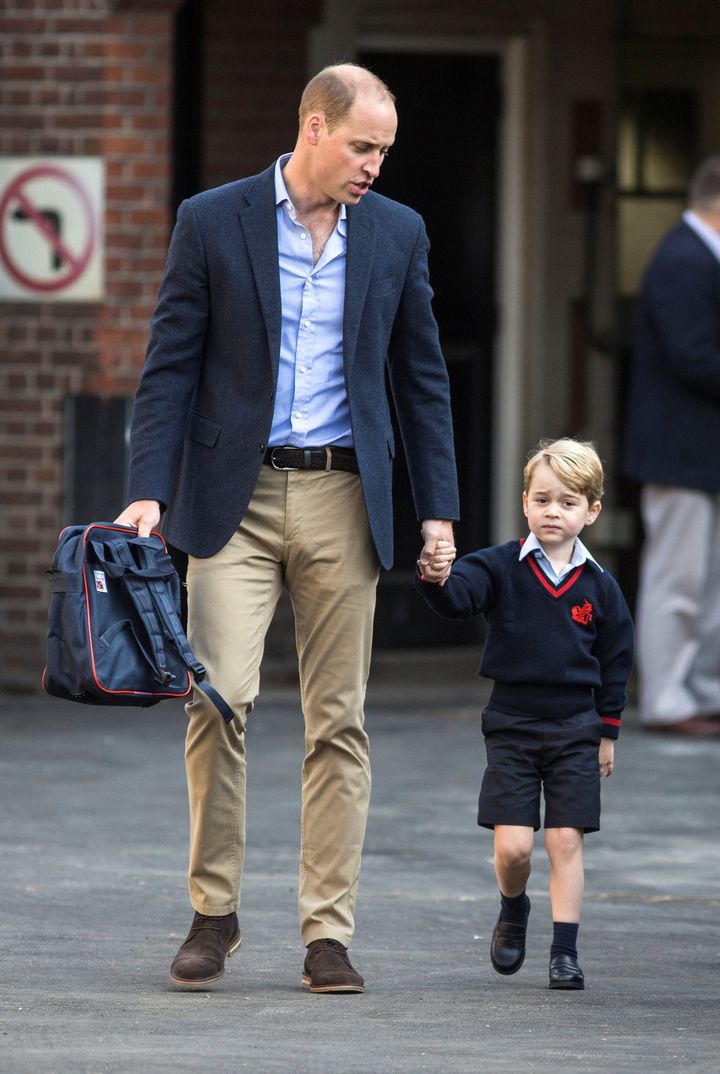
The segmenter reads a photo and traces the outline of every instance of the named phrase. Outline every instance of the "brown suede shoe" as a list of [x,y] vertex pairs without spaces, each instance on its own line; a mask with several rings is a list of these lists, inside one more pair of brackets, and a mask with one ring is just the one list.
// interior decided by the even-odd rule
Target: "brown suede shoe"
[[347,949],[338,941],[321,939],[308,944],[302,979],[302,986],[313,993],[348,992],[360,993],[364,992],[364,980],[353,968],[347,955]]
[[222,916],[207,916],[196,912],[188,935],[171,965],[170,976],[174,984],[189,989],[202,989],[224,977],[225,959],[233,954],[240,946],[241,938],[237,915],[233,913]]

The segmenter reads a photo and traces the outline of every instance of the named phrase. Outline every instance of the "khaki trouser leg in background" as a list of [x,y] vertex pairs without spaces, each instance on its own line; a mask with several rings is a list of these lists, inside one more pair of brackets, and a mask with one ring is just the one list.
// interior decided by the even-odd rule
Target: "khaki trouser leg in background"
[[692,490],[646,484],[642,492],[641,508],[645,531],[637,609],[637,654],[639,674],[639,713],[641,722],[651,724],[674,723],[687,718],[720,713],[720,496]]
[[197,658],[206,666],[209,682],[224,696],[237,715],[228,727],[197,690],[187,710],[186,766],[190,805],[190,854],[189,885],[191,904],[201,913],[219,915],[233,912],[238,906],[245,842],[245,718],[257,695],[265,635],[284,584],[293,602],[306,733],[306,756],[303,766],[300,897],[301,930],[304,943],[327,937],[349,945],[354,930],[353,912],[369,798],[370,782],[367,739],[363,729],[363,706],[369,669],[378,564],[369,529],[359,476],[336,471],[275,471],[265,465],[242,524],[222,551],[207,559],[190,559],[188,571],[189,637]]

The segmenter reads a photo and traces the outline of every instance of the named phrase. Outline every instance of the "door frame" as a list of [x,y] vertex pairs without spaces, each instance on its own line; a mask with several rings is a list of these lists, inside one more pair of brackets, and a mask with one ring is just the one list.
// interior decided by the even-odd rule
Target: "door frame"
[[490,491],[491,515],[490,526],[491,540],[498,543],[516,535],[519,505],[518,484],[524,458],[524,440],[529,386],[525,363],[529,325],[527,293],[528,247],[527,205],[526,108],[528,77],[528,40],[523,37],[434,37],[410,34],[357,34],[353,43],[356,52],[404,52],[438,54],[495,54],[500,60],[501,102],[498,129],[497,209],[495,266],[497,329],[493,346]]

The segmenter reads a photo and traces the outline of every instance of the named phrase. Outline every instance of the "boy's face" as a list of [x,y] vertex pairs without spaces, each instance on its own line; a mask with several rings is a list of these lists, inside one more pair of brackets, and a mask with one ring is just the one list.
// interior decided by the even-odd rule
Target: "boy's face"
[[590,504],[587,496],[566,486],[547,463],[541,461],[535,466],[528,491],[523,493],[523,509],[531,531],[545,549],[571,553],[575,538],[580,534],[585,526],[593,523],[602,509],[600,501]]

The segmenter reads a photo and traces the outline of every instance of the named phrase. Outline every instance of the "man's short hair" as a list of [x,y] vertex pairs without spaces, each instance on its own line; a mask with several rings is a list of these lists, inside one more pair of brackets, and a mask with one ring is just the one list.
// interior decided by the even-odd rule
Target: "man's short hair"
[[705,160],[697,169],[692,179],[689,194],[689,203],[691,208],[703,211],[711,211],[717,208],[717,204],[720,199],[720,156],[713,156]]
[[528,493],[534,470],[540,462],[546,463],[567,487],[580,494],[586,496],[590,505],[601,500],[604,490],[603,484],[604,476],[603,465],[593,443],[568,438],[555,440],[545,439],[540,441],[536,448],[531,452],[524,470],[524,491]]
[[324,68],[309,81],[302,94],[299,109],[299,121],[301,126],[306,116],[316,112],[323,112],[328,131],[332,131],[345,117],[351,109],[360,90],[375,92],[380,99],[386,99],[394,103],[395,97],[384,82],[366,68],[352,64],[336,64]]

